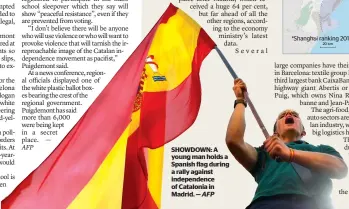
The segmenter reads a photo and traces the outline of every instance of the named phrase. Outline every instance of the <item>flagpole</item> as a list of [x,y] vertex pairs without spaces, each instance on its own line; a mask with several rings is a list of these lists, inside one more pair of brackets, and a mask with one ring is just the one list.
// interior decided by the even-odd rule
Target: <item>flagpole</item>
[[[244,97],[254,116],[265,137],[266,139],[270,136],[264,125],[255,108],[253,104],[248,95],[248,93],[246,90],[244,93]],[[217,46],[215,46],[215,48],[220,57],[230,73],[234,79],[237,79],[238,77],[237,75],[227,60],[223,54]]]

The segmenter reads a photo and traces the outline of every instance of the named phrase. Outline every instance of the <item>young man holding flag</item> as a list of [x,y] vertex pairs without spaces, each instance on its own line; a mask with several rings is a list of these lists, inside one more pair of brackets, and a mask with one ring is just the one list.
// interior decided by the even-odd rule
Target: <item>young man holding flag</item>
[[226,136],[226,142],[230,151],[241,165],[252,174],[258,184],[258,186],[251,204],[246,208],[251,209],[325,209],[332,208],[330,198],[330,193],[332,189],[332,184],[331,179],[339,179],[344,178],[347,174],[347,166],[338,152],[332,147],[325,145],[315,146],[301,140],[305,135],[305,131],[298,113],[292,110],[286,110],[279,114],[274,127],[274,135],[265,140],[262,147],[255,148],[244,141],[245,121],[245,112],[246,104],[243,92],[247,90],[245,83],[240,79],[235,79],[233,89],[237,99],[235,100],[234,110],[229,123]]

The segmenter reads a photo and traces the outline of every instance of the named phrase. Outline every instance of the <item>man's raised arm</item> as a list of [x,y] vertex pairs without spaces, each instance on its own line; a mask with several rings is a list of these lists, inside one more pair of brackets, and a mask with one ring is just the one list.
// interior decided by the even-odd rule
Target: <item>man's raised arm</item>
[[234,82],[234,87],[233,89],[237,99],[236,105],[229,122],[226,135],[226,143],[230,151],[239,163],[243,166],[249,171],[251,171],[255,165],[257,161],[257,152],[255,148],[248,144],[244,142],[245,122],[245,103],[243,103],[244,99],[244,93],[247,89],[245,83],[240,79],[236,79]]

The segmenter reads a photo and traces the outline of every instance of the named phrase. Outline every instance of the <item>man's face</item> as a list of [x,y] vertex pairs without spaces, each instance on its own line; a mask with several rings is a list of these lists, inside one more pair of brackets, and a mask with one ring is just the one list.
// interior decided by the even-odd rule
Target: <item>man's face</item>
[[288,132],[292,132],[295,133],[297,137],[301,135],[304,135],[305,133],[303,129],[303,126],[298,113],[292,110],[286,110],[282,112],[281,112],[278,117],[277,120],[277,129],[276,127],[277,133],[279,133],[280,135],[284,135]]

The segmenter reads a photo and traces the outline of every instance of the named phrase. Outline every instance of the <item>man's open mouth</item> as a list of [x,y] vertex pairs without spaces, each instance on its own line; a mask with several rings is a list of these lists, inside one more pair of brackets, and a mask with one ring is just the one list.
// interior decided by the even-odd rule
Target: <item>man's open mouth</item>
[[294,121],[293,117],[287,117],[285,120],[285,124],[293,124],[294,122]]

